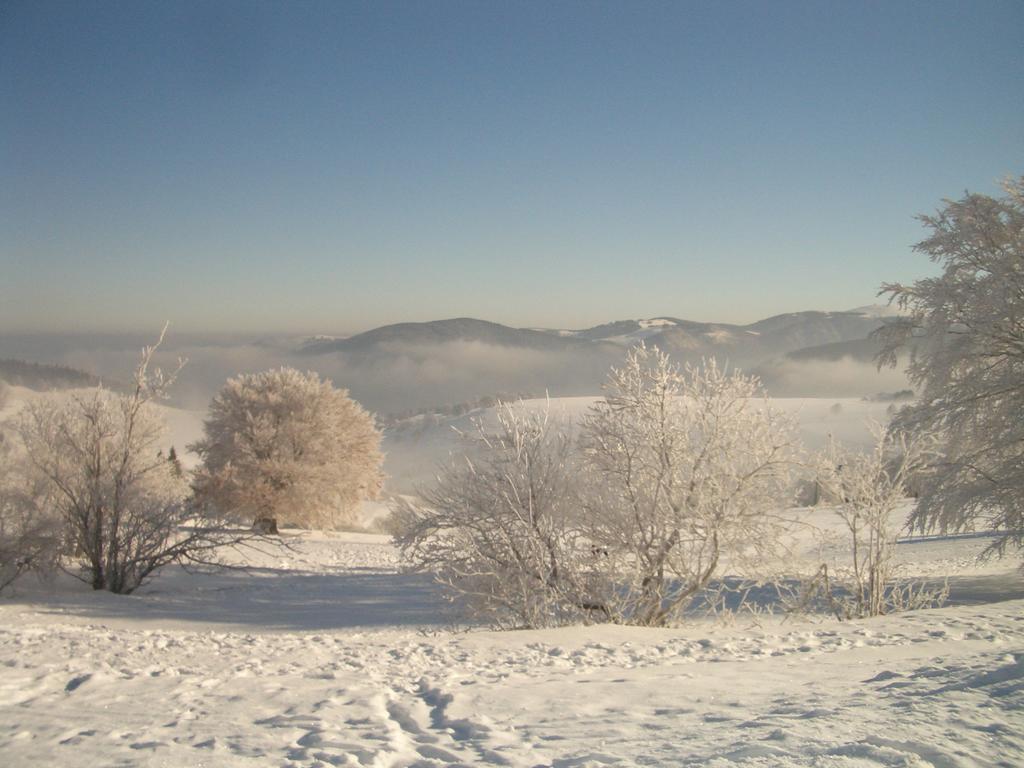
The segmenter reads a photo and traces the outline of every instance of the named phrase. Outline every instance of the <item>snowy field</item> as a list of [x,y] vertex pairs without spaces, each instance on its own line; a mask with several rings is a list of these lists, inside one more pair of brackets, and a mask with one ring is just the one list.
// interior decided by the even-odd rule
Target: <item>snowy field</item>
[[366,534],[306,534],[290,531],[289,548],[239,555],[250,570],[189,574],[172,569],[133,596],[117,597],[62,580],[46,586],[27,581],[0,603],[0,752],[4,766],[440,766],[445,765],[570,766],[1016,766],[1024,764],[1024,587],[1016,560],[979,564],[973,559],[986,539],[935,540],[900,544],[899,555],[908,575],[950,575],[951,602],[943,608],[854,622],[741,616],[729,622],[699,617],[676,629],[594,627],[501,633],[460,625],[429,581],[397,571],[397,556],[386,537]]
[[[978,562],[985,537],[905,541],[897,548],[904,576],[950,582],[950,601],[942,608],[853,622],[743,613],[727,621],[697,615],[672,630],[604,626],[500,633],[465,624],[428,578],[402,573],[389,538],[374,534],[286,532],[287,546],[233,553],[238,570],[187,572],[172,567],[131,597],[95,592],[65,576],[44,584],[25,578],[0,600],[0,766],[20,766],[677,766],[967,767],[1024,765],[1024,586],[1019,559]],[[416,418],[390,429],[385,440],[389,489],[407,492],[428,481],[438,463],[462,448],[456,431],[472,429],[471,415]],[[869,440],[865,419],[885,420],[887,404],[853,400],[775,401],[798,418],[805,442],[819,447],[830,434],[856,445]],[[173,441],[180,446],[198,437],[203,414],[168,409]],[[571,419],[583,414],[593,398],[554,400],[551,408]],[[32,396],[18,390],[2,417]],[[818,524],[831,528],[828,511],[815,510]]]

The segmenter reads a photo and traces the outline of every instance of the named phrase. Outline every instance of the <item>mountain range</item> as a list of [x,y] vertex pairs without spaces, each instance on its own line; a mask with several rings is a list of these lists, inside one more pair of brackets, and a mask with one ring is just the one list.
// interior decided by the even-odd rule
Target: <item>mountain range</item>
[[300,355],[317,356],[340,353],[357,359],[443,344],[460,342],[538,351],[583,353],[612,358],[621,357],[624,349],[641,342],[658,347],[681,361],[712,357],[743,367],[754,366],[785,355],[798,354],[803,359],[813,359],[819,347],[824,359],[834,359],[847,343],[855,343],[849,348],[860,358],[875,344],[867,337],[887,320],[884,307],[865,307],[854,310],[838,312],[807,311],[778,315],[745,325],[693,321],[670,317],[616,321],[578,330],[536,328],[515,328],[474,318],[459,318],[384,326],[346,338],[314,337],[302,340],[296,350]]

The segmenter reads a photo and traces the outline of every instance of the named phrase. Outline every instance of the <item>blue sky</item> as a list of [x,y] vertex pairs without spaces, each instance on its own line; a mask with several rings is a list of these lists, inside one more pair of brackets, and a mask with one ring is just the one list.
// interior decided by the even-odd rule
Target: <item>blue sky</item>
[[12,331],[149,329],[169,318],[180,331],[354,332],[390,322],[470,315],[511,324],[579,327],[617,318],[662,315],[739,322],[799,309],[841,309],[871,302],[881,280],[909,280],[929,272],[927,259],[909,249],[924,233],[913,217],[966,190],[996,194],[1000,177],[1024,171],[1024,2],[495,3],[137,2],[61,3],[9,0],[0,9],[0,328]]

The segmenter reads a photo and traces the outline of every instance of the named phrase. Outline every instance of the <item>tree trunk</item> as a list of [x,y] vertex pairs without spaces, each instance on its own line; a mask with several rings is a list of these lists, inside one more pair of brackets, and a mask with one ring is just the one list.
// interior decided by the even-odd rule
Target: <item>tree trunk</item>
[[269,535],[279,535],[276,518],[272,517],[260,517],[255,520],[252,527],[253,531],[257,533]]

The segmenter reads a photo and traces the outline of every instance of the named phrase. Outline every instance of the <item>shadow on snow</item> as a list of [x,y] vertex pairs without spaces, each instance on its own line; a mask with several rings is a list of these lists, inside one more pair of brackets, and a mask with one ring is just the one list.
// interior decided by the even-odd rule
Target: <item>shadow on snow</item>
[[63,582],[48,589],[23,589],[6,600],[12,603],[31,603],[37,612],[121,623],[152,623],[155,628],[203,629],[202,625],[291,631],[310,630],[437,627],[450,624],[449,606],[429,576],[397,573],[391,570],[346,568],[336,573],[254,568],[186,573],[178,567],[170,567],[155,580],[127,597],[80,588],[70,591]]

